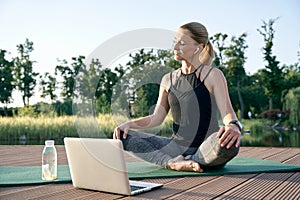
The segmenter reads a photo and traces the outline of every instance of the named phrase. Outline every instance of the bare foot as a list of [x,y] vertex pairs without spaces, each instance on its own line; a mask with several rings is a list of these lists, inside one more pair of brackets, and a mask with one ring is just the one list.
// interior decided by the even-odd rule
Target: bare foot
[[196,162],[191,160],[185,160],[183,156],[180,155],[180,156],[174,158],[170,160],[169,160],[167,168],[172,170],[179,171],[184,171],[199,172],[203,172],[203,171],[200,166],[199,163]]

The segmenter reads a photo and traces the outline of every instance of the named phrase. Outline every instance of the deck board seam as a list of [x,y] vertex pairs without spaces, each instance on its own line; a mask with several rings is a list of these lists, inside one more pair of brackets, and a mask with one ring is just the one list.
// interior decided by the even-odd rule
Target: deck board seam
[[220,194],[216,197],[213,199],[219,199],[219,200],[223,199],[222,196],[227,195],[234,194],[234,192],[239,190],[241,188],[245,187],[247,185],[252,183],[255,179],[256,178],[260,176],[262,174],[253,174],[253,176],[247,179],[240,184],[233,188],[224,192],[221,194]]
[[[198,187],[201,187],[206,185],[210,183],[218,180],[222,178],[224,176],[217,176],[216,178],[206,181],[200,184],[194,185],[196,186],[190,187],[191,188],[185,190],[180,193],[177,193],[168,197],[169,198],[173,199],[177,197],[182,195],[183,194],[193,190]],[[183,192],[185,193],[182,193]]]

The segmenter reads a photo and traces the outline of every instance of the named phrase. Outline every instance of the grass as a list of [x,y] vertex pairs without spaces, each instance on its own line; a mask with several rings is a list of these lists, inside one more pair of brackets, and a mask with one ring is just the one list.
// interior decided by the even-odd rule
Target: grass
[[[70,137],[106,137],[111,138],[113,133],[114,128],[119,124],[128,120],[125,116],[118,116],[110,114],[104,114],[97,117],[76,117],[72,116],[54,117],[16,117],[10,118],[8,117],[0,118],[0,141],[15,141],[25,136],[31,140],[59,139],[59,140],[67,136]],[[159,127],[152,129],[148,130],[148,131],[162,135],[169,135],[172,124],[171,119],[169,116],[166,121]]]
[[[119,124],[129,120],[129,119],[123,116],[108,114],[103,114],[96,117],[76,117],[72,116],[56,117],[47,117],[43,116],[39,117],[16,117],[10,118],[8,117],[0,118],[0,138],[1,144],[8,144],[18,141],[25,136],[27,139],[26,144],[43,144],[43,141],[49,139],[54,139],[61,143],[63,138],[67,136],[70,137],[82,137],[111,138],[115,127]],[[270,121],[262,119],[254,119],[250,120],[243,120],[244,130],[250,130],[251,134],[243,134],[242,140],[244,141],[244,144],[252,143],[257,145],[263,142],[271,139],[272,132],[266,130],[264,127],[268,124],[270,125]],[[170,115],[168,115],[165,121],[161,126],[151,129],[145,130],[148,132],[159,135],[168,137],[171,135],[172,125],[172,119]],[[293,141],[286,136],[282,140],[292,143]],[[299,140],[299,134],[294,134],[294,139]],[[297,142],[296,146],[299,145]]]
[[1,129],[0,130],[0,140],[19,140],[20,137],[25,137],[34,140],[52,139],[59,138],[65,135],[68,136],[76,136],[76,129],[74,125],[74,121],[73,117],[57,117],[53,118],[45,117],[40,117],[36,118],[32,117],[16,117],[12,118],[0,118]]
[[242,122],[244,126],[244,130],[249,130],[253,133],[259,133],[263,132],[263,128],[271,122],[265,119],[252,119],[250,120],[243,120]]

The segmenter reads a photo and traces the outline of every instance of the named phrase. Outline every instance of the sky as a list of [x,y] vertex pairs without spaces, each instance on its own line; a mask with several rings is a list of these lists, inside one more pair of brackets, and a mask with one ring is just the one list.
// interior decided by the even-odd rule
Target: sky
[[[34,43],[34,50],[31,54],[31,60],[35,61],[33,70],[42,74],[46,72],[54,73],[55,66],[59,64],[57,59],[70,61],[72,57],[78,57],[79,55],[88,56],[100,45],[116,36],[129,31],[146,28],[164,29],[177,32],[178,27],[186,22],[197,21],[206,26],[210,36],[219,33],[225,33],[232,37],[247,33],[246,43],[248,47],[245,53],[247,59],[245,65],[246,73],[251,74],[264,67],[262,48],[264,44],[263,38],[257,30],[261,28],[263,21],[278,18],[274,25],[275,33],[273,52],[280,64],[290,65],[297,62],[297,53],[300,49],[300,0],[253,0],[249,1],[233,0],[212,0],[208,1],[196,0],[181,1],[173,0],[154,0],[150,1],[136,0],[86,0],[82,1],[70,0],[54,0],[50,1],[30,0],[0,0],[0,48],[8,52],[7,59],[17,56],[17,45],[24,43],[27,38]],[[13,93],[14,105],[22,105],[19,94]],[[38,101],[37,93],[31,102]]]

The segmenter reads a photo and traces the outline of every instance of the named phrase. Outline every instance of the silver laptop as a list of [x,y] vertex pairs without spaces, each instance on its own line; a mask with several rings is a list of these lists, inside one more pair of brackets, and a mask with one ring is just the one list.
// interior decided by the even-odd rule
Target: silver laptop
[[125,195],[134,195],[162,187],[162,184],[151,183],[138,181],[129,180],[124,157],[124,152],[122,143],[120,140],[104,139],[80,138],[74,138],[66,137],[64,140],[73,186],[79,188],[94,190]]

